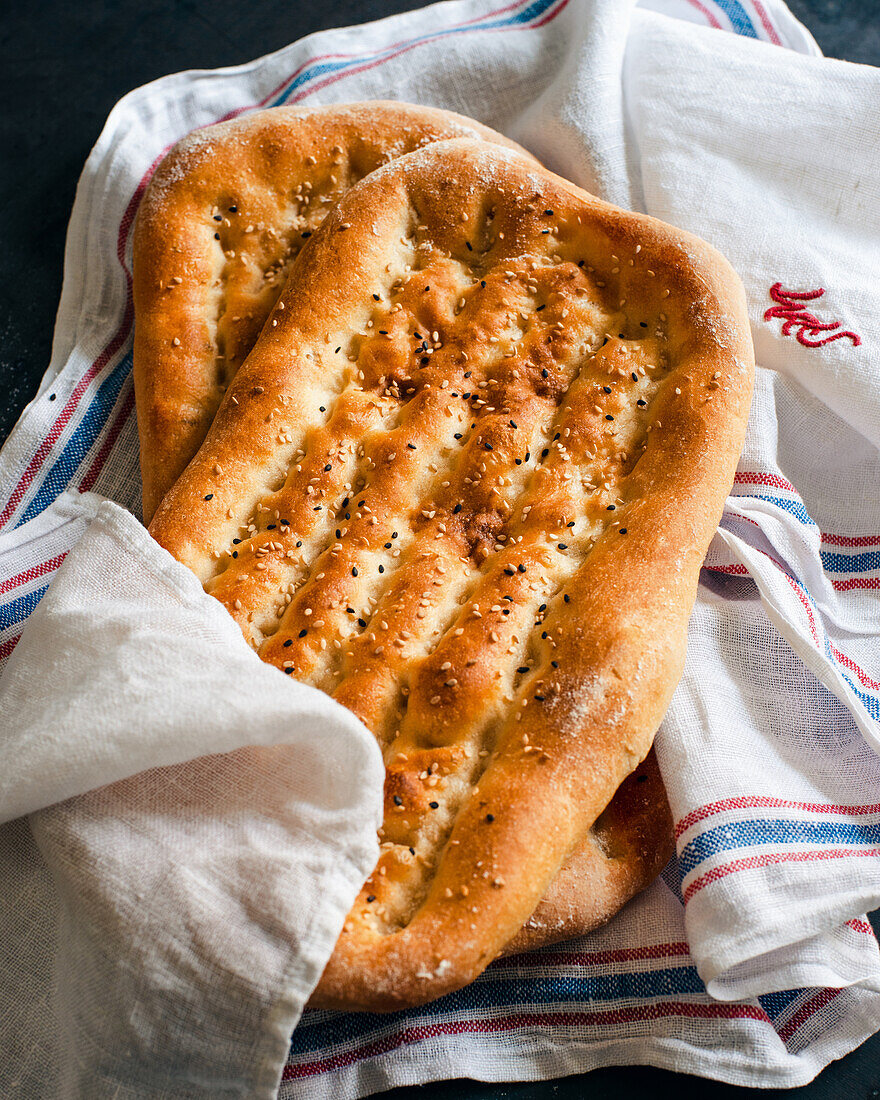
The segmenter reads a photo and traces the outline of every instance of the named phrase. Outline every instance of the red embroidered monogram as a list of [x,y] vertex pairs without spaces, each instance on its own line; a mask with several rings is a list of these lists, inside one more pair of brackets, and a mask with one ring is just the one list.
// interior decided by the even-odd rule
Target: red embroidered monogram
[[[840,329],[841,321],[823,323],[813,314],[802,307],[804,302],[816,300],[825,294],[824,288],[802,292],[784,290],[780,281],[770,288],[770,297],[777,304],[767,309],[764,314],[765,322],[776,317],[783,318],[782,334],[788,336],[795,327],[797,340],[803,345],[809,347],[818,347],[844,337],[850,339],[855,347],[861,345],[861,338],[854,332]],[[819,339],[815,338],[822,332],[832,333]]]

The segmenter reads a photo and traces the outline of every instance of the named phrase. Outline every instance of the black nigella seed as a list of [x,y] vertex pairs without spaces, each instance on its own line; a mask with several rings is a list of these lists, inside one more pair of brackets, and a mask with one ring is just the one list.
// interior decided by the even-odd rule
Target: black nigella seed
[[228,207],[228,212],[233,213],[237,213],[238,209],[237,205],[233,204]]
[[318,505],[314,507],[313,510],[318,511],[322,510],[323,505]]
[[550,230],[548,229],[546,229],[541,231],[543,236],[549,234]]
[[626,339],[625,334],[621,333],[619,333],[618,336],[621,339]]
[[487,284],[485,280],[481,280],[481,287],[484,288],[485,288]]
[[515,574],[515,570],[511,568],[507,567],[504,569],[504,573],[509,576],[514,576]]
[[425,286],[424,291],[424,292],[428,292],[430,290],[430,286]]
[[569,604],[570,600],[570,595],[568,594],[564,594],[564,602]]
[[528,673],[530,670],[528,666],[520,666],[517,670],[518,673],[523,674]]
[[466,243],[466,248],[470,251],[474,251],[470,242],[464,242]]
[[510,614],[510,609],[502,609],[502,614],[506,616]]
[[552,216],[554,212],[552,209],[547,209],[543,212],[545,216]]
[[526,573],[526,566],[522,563],[517,566],[519,572],[523,574]]
[[332,465],[329,463],[327,464],[326,464],[324,468],[324,472],[328,472],[332,469]]
[[57,395],[53,393],[49,395],[49,401],[55,401]]
[[566,527],[571,528],[575,527],[575,521],[569,521],[566,525]]
[[299,633],[298,637],[301,638],[305,637],[307,635],[307,631],[304,627]]
[[218,214],[217,214],[213,216],[213,221],[214,219],[217,223],[218,222],[222,221],[222,215]]
[[606,510],[613,511],[617,507],[613,504],[609,504],[611,505],[608,505]]
[[336,529],[335,536],[338,540],[342,538],[341,529]]
[[273,523],[267,525],[267,530],[272,530],[276,529],[277,524]]
[[356,577],[358,576],[358,572],[357,567],[352,567],[352,568],[351,572],[352,576]]
[[546,640],[547,636],[548,636],[546,631],[542,631],[541,638],[545,640]]
[[495,819],[493,814],[489,813],[487,813],[485,819],[487,823],[492,823]]
[[489,443],[484,441],[484,446],[486,450],[491,451],[493,450],[493,446]]
[[608,421],[613,421],[614,419],[613,415],[611,414],[606,414],[605,418],[607,422]]
[[359,626],[362,628],[366,628],[366,621],[361,618],[360,617],[357,621]]
[[547,379],[545,378],[549,377],[549,371],[545,368],[543,368],[541,373],[543,378]]
[[205,495],[203,499],[207,501],[213,499],[213,493],[212,493]]
[[378,294],[374,293],[372,296],[375,301],[380,301],[380,297]]
[[393,801],[395,805],[399,806],[403,805],[403,799],[398,795],[393,795]]
[[286,668],[283,670],[285,674],[289,675],[293,675],[294,669],[292,668]]
[[602,346],[604,347],[607,344],[608,340],[608,336],[605,336],[603,340]]
[[539,610],[539,613],[546,611],[547,606],[545,602],[539,606],[538,612]]
[[219,241],[220,239],[220,235],[219,233],[215,233],[214,235],[214,239]]
[[297,541],[295,544],[296,548],[300,548],[302,545],[302,541]]
[[309,238],[312,234],[311,235],[311,231],[305,231],[301,233],[301,238],[305,239]]
[[391,537],[392,539],[396,539],[398,537],[398,533],[395,531],[393,531]]
[[415,450],[417,449],[415,444],[411,443],[407,444],[408,449]]
[[638,399],[636,404],[640,407],[646,407],[647,403],[646,401],[642,399]]
[[473,372],[469,370],[469,371],[465,372],[463,376],[465,378],[469,378],[471,377]]
[[384,544],[384,548],[389,549],[393,546],[392,545],[391,542],[387,542]]
[[536,307],[536,312],[540,312],[546,308],[546,304],[539,305],[541,306]]
[[287,639],[283,644],[283,645],[286,649],[292,645],[292,639]]
[[612,392],[611,387],[607,386],[604,386],[603,389],[606,394],[610,394]]
[[461,433],[455,433],[454,438],[457,440],[461,440],[463,437]]
[[324,406],[320,406],[319,409],[322,413],[326,411],[326,410]]
[[621,535],[625,535],[627,532],[627,528],[621,528],[620,527],[619,532]]
[[647,781],[648,777],[647,775],[642,774],[637,777],[636,781],[640,783],[645,782]]
[[375,901],[375,895],[368,895],[366,899],[366,903],[371,903]]
[[631,376],[631,377],[634,382],[638,381],[638,377],[636,373],[632,371]]
[[410,854],[414,856],[416,854],[415,849],[415,848],[410,846],[409,849]]
[[522,464],[522,460],[518,458],[517,458],[514,460],[516,465],[518,465]]
[[537,694],[533,697],[538,701],[544,701],[545,696]]
[[334,354],[338,354],[340,352],[341,348],[341,346],[340,346],[336,348]]
[[551,660],[551,666],[554,668],[558,669],[559,665],[557,661],[553,660],[552,662]]
[[513,429],[517,429],[517,425],[514,421],[510,420],[509,424]]
[[524,461],[526,462],[530,461],[530,456],[531,458],[530,452],[529,453],[528,451],[524,457]]
[[427,366],[430,360],[429,357],[426,356],[421,358],[420,363],[421,367]]
[[554,437],[554,440],[552,441],[558,441],[560,438],[560,434],[561,433],[557,432]]
[[577,266],[582,269],[585,265],[585,260],[582,259],[578,261]]
[[546,458],[549,453],[549,450],[550,449],[546,448],[542,450],[541,455],[541,459]]
[[462,509],[462,505],[460,503],[455,506],[453,510],[453,514],[458,514],[460,513]]
[[239,558],[238,557],[238,551],[233,551],[232,553],[232,557],[235,559]]
[[557,547],[561,550],[566,550],[568,547],[568,545],[564,543],[559,543]]
[[240,544],[242,540],[235,537],[232,541],[234,545],[238,545]]
[[439,806],[439,802],[435,801],[431,801],[428,806],[432,809],[436,810]]
[[641,325],[639,326],[645,328],[649,326],[647,326],[647,322],[641,321],[639,324]]
[[385,566],[380,564],[378,567],[378,571],[380,574],[385,572]]
[[365,504],[365,499],[363,499],[357,503],[357,507],[363,507]]

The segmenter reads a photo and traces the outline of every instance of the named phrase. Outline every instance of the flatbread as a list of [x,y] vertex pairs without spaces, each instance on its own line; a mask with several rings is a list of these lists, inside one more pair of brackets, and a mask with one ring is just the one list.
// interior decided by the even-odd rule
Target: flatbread
[[387,1010],[424,1002],[469,982],[512,941],[629,774],[644,760],[681,671],[699,569],[730,487],[746,424],[754,367],[743,289],[727,262],[705,243],[654,220],[606,205],[511,150],[461,138],[433,144],[374,171],[348,192],[303,249],[256,346],[234,379],[202,447],[157,510],[150,530],[228,609],[263,659],[331,693],[363,719],[384,746],[387,771],[383,856],[351,912],[312,1002],[325,1006]]

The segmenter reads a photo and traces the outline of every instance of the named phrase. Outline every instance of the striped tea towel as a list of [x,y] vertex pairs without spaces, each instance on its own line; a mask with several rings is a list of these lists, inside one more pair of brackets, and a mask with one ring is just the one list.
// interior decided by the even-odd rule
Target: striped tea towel
[[[867,67],[826,60],[780,0],[513,0],[461,0],[362,27],[319,34],[236,70],[178,74],[131,93],[115,108],[87,164],[73,211],[53,359],[41,388],[0,455],[0,659],[12,651],[25,621],[85,525],[61,490],[91,491],[138,511],[137,447],[131,384],[130,230],[144,187],[165,148],[187,131],[257,106],[393,98],[429,103],[472,115],[525,145],[552,168],[610,201],[646,211],[708,239],[728,256],[745,281],[760,371],[748,439],[719,533],[710,549],[691,626],[689,661],[656,744],[677,825],[678,857],[660,880],[604,929],[582,940],[496,963],[472,986],[420,1010],[387,1016],[306,1012],[294,1032],[279,1094],[282,1098],[357,1097],[393,1085],[464,1075],[491,1080],[539,1079],[617,1063],[653,1064],[754,1086],[800,1085],[880,1028],[880,954],[865,912],[880,905],[880,433],[880,294],[875,259],[880,250],[880,74]],[[53,936],[52,909],[35,904],[50,887],[20,823],[10,825],[0,856],[17,903],[38,936]],[[222,1095],[208,1067],[202,1085],[149,1093],[161,1097]]]

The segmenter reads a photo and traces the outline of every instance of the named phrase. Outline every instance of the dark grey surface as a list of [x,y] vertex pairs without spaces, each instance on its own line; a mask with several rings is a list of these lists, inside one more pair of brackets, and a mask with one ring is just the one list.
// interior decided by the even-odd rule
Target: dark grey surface
[[[0,442],[5,438],[33,393],[48,363],[54,318],[61,287],[64,235],[79,172],[114,103],[128,91],[161,75],[188,68],[211,68],[242,63],[317,30],[359,22],[422,6],[421,0],[324,0],[320,4],[291,0],[120,0],[116,3],[81,0],[46,0],[41,4],[5,5],[0,23],[0,149],[0,220],[6,236],[0,259]],[[682,1100],[726,1100],[754,1092],[639,1066],[603,1070],[554,1082],[501,1086],[458,1081],[385,1093],[389,1100],[490,1100],[571,1100],[589,1095],[592,1100],[623,1100],[675,1093]],[[809,27],[827,55],[880,66],[880,2],[876,0],[788,0],[796,15]],[[829,1067],[813,1084],[797,1090],[768,1090],[805,1100],[880,1100],[880,1036],[876,1036],[851,1055]]]

